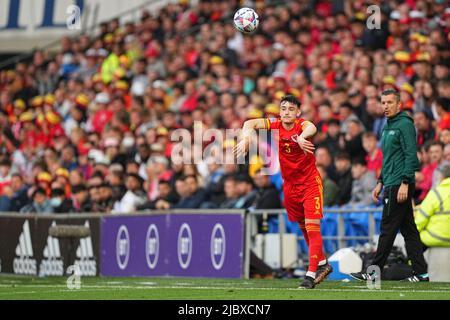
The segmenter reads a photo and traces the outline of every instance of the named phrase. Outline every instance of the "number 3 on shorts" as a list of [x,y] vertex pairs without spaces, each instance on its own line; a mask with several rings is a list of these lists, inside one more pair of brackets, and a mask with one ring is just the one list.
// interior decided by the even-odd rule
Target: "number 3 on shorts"
[[318,210],[321,208],[321,204],[320,197],[314,197],[315,201],[315,209]]

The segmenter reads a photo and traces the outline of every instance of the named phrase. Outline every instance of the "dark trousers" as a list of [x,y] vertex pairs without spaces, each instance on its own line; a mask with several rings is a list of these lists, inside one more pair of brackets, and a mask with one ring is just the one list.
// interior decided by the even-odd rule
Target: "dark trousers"
[[415,184],[410,184],[408,190],[408,196],[406,201],[401,203],[397,203],[397,194],[400,186],[394,186],[385,188],[383,200],[383,212],[381,224],[381,230],[376,254],[372,264],[380,267],[380,270],[382,270],[391,251],[396,236],[399,230],[404,237],[406,249],[408,256],[411,259],[414,272],[418,275],[427,273],[427,266],[423,254],[423,247],[418,230],[414,221],[412,203],[412,197],[414,194]]

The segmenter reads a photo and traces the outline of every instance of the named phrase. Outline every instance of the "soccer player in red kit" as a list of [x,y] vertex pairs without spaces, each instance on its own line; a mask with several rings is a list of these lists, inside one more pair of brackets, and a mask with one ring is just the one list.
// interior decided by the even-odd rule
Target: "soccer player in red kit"
[[279,159],[283,181],[284,201],[289,220],[299,224],[309,249],[309,267],[304,280],[300,285],[301,288],[312,289],[332,272],[332,268],[328,263],[323,253],[320,225],[323,214],[323,191],[322,180],[315,164],[314,147],[310,139],[317,132],[317,128],[309,121],[300,118],[300,103],[295,96],[289,95],[282,98],[280,105],[280,118],[276,119],[261,118],[245,121],[243,128],[243,138],[236,146],[235,153],[238,157],[246,154],[248,150],[252,133],[256,129],[279,130]]

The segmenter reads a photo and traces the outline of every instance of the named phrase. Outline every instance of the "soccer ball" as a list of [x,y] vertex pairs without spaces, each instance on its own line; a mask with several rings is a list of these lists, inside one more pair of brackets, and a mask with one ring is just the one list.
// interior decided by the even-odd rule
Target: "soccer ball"
[[254,32],[257,28],[259,24],[259,18],[257,14],[254,10],[250,8],[244,7],[245,8],[241,8],[235,13],[234,18],[234,25],[236,29],[244,33],[250,33]]

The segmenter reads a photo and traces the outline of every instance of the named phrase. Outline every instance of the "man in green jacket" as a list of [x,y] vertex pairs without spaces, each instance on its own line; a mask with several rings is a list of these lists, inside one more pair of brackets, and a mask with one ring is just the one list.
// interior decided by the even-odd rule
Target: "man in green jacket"
[[[384,90],[381,97],[381,102],[385,115],[388,119],[382,133],[381,146],[383,155],[382,170],[377,185],[371,194],[373,199],[376,203],[384,185],[383,208],[383,214],[381,224],[381,230],[377,250],[372,265],[378,266],[382,272],[383,268],[390,253],[397,233],[400,230],[405,240],[406,250],[412,264],[414,275],[406,279],[413,282],[420,281],[429,281],[426,263],[423,254],[423,247],[420,240],[420,236],[414,221],[412,202],[415,186],[415,173],[421,168],[417,157],[416,134],[413,120],[406,112],[402,112],[399,94],[396,90]],[[362,272],[351,274],[354,278],[361,280],[375,279],[373,273]]]

